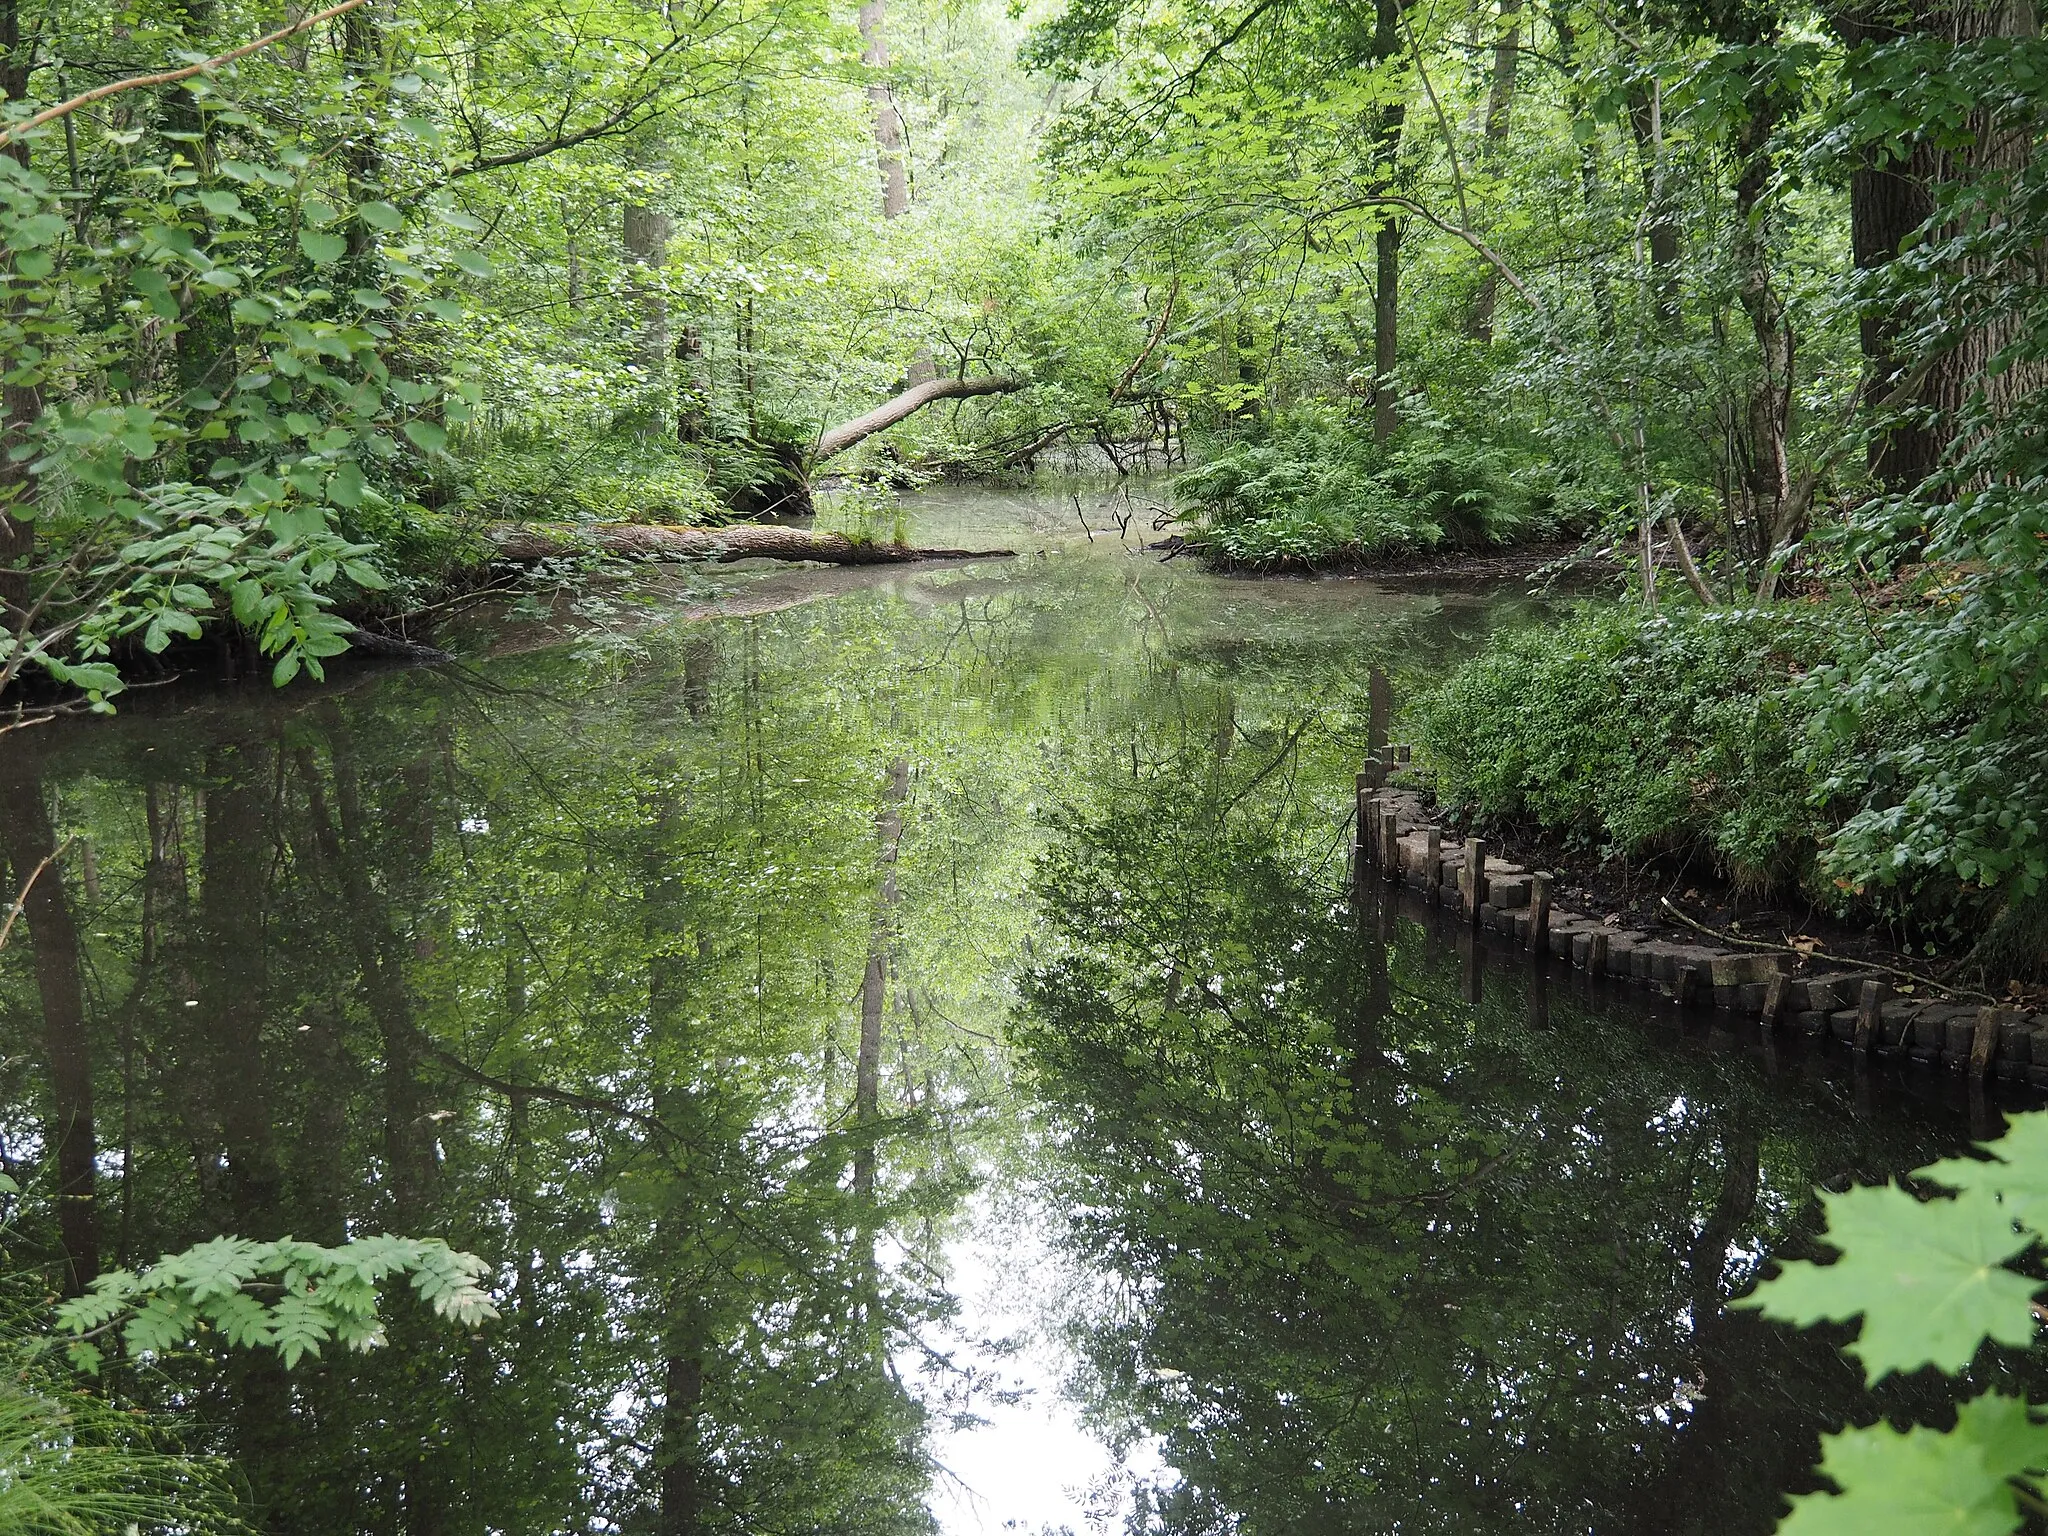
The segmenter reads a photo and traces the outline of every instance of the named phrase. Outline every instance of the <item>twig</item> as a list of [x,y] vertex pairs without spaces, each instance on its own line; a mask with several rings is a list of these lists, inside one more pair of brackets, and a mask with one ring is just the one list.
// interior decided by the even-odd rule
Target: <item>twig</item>
[[34,129],[92,103],[128,90],[173,84],[219,68],[286,39],[306,29],[364,5],[369,0],[344,0],[339,4],[303,18],[254,41],[185,68],[119,80],[98,87],[42,111],[0,132],[0,144],[12,142]]
[[[1844,966],[1882,972],[1932,987],[1954,996],[1973,998],[1995,1006],[2000,1000],[1990,995],[1895,966],[1843,956],[1832,957]],[[1683,924],[1723,942],[1761,950],[1792,953],[1807,959],[1813,958],[1810,953],[1791,944],[1751,939],[1714,929],[1688,916],[1667,897],[1660,897],[1661,904]]]
[[23,912],[26,902],[36,882],[47,869],[60,858],[76,838],[75,834],[67,836],[61,844],[41,861],[29,875],[6,915],[4,922],[0,922],[0,950],[4,950],[14,927]]

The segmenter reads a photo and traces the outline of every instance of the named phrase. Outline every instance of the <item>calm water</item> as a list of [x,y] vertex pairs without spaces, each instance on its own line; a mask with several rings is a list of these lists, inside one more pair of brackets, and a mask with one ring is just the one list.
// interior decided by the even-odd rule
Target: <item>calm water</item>
[[395,1304],[389,1348],[293,1372],[173,1362],[125,1390],[186,1412],[188,1439],[235,1453],[269,1529],[298,1533],[644,1533],[1762,1531],[1860,1391],[1830,1346],[1722,1310],[1766,1256],[1805,1241],[1814,1185],[1915,1167],[1970,1132],[1949,1086],[1786,1057],[1486,952],[1420,913],[1346,898],[1342,855],[1351,771],[1367,745],[1369,667],[1407,689],[1538,606],[1520,596],[1220,579],[1137,552],[1151,509],[1093,490],[927,493],[904,514],[920,541],[1018,547],[1021,559],[900,572],[728,572],[467,620],[453,670],[350,673],[322,692],[165,690],[104,723],[47,727],[0,743],[0,812],[15,869],[76,834],[60,872],[75,935],[46,924],[0,953],[0,1138],[26,1190],[8,1261],[76,1271],[141,1261],[223,1231],[330,1241],[381,1230],[444,1236],[494,1264],[504,1317],[466,1338]]

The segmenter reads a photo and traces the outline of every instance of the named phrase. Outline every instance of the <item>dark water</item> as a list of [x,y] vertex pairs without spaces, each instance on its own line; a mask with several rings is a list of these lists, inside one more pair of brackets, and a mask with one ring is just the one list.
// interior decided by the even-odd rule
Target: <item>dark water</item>
[[[1971,1122],[1947,1086],[1788,1057],[1474,948],[1470,935],[1344,890],[1349,778],[1368,741],[1367,669],[1410,688],[1535,606],[1521,596],[1392,592],[1361,582],[1230,582],[1133,552],[1145,507],[1042,493],[929,495],[909,510],[916,537],[1017,545],[1023,559],[905,573],[741,572],[471,621],[458,670],[350,674],[322,692],[166,691],[108,721],[0,739],[0,809],[13,879],[65,838],[63,907],[0,952],[0,1138],[23,1191],[7,1259],[52,1277],[139,1262],[222,1232],[331,1241],[378,1231],[444,1236],[493,1264],[503,1318],[465,1337],[397,1302],[387,1348],[294,1371],[174,1360],[127,1377],[130,1400],[182,1410],[188,1440],[234,1453],[265,1525],[286,1532],[1098,1532],[1761,1531],[1862,1393],[1830,1345],[1722,1309],[1768,1256],[1807,1240],[1813,1185],[1906,1170],[1958,1144]],[[1908,1381],[1887,1402],[1926,1411],[1938,1385]]]

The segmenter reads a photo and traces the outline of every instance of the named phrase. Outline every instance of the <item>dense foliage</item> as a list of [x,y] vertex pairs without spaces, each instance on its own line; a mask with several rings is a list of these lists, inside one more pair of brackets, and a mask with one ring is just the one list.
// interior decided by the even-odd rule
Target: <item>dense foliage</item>
[[1369,560],[1450,548],[1479,548],[1533,540],[1560,532],[1570,520],[1570,492],[1512,473],[1502,450],[1419,434],[1382,448],[1333,417],[1304,410],[1278,418],[1175,479],[1175,494],[1192,510],[1203,549],[1214,560],[1255,567]]

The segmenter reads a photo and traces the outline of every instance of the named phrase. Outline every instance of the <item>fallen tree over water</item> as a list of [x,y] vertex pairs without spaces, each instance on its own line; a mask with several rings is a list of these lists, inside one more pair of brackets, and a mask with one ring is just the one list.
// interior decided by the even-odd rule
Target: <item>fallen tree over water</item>
[[740,524],[718,527],[693,527],[651,524],[603,524],[590,526],[509,524],[496,527],[491,536],[497,558],[521,564],[588,552],[647,559],[696,559],[728,562],[751,558],[861,565],[1014,556],[1010,549],[925,548],[860,541],[841,534],[774,525]]
[[878,408],[822,433],[809,458],[813,465],[823,462],[939,400],[968,398],[1015,392],[1025,387],[1025,380],[1003,377],[986,377],[970,379],[935,379],[914,385]]

